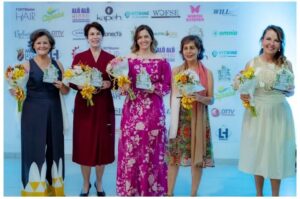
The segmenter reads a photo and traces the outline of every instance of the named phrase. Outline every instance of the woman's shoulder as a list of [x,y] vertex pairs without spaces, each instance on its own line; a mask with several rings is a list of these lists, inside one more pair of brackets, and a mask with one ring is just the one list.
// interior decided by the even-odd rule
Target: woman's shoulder
[[63,64],[59,61],[61,60],[56,60],[52,59],[52,63],[56,63],[58,67],[62,70],[63,68]]
[[173,67],[172,69],[172,73],[178,73],[183,70],[184,70],[184,66],[182,63],[181,65]]
[[[166,61],[166,58],[159,54],[155,53],[150,57],[145,59],[154,60],[161,60]],[[135,53],[131,53],[125,56],[126,58],[135,59],[144,59],[140,57]]]
[[153,55],[153,59],[158,59],[165,60],[166,62],[166,58],[160,54],[156,53]]
[[80,53],[75,54],[74,58],[83,57],[87,55],[89,53],[89,49],[87,49],[87,50],[79,52]]
[[256,67],[260,60],[260,57],[258,56],[256,56],[252,58],[246,62],[245,68],[254,67]]
[[24,66],[25,70],[29,71],[30,67],[30,61],[26,61],[22,63],[23,64],[20,64]]
[[101,54],[104,56],[109,58],[110,59],[116,58],[114,57],[116,56],[102,49],[101,51],[103,52]]
[[137,54],[133,53],[131,53],[124,56],[124,57],[128,59],[133,59],[138,58]]
[[284,66],[285,67],[289,69],[289,70],[293,72],[293,69],[292,64],[290,60],[286,59],[283,64]]

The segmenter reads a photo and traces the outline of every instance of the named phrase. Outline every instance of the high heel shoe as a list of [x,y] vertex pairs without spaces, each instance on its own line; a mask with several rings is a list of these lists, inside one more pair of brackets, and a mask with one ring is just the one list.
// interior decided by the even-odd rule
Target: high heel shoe
[[86,197],[90,194],[89,193],[91,186],[91,184],[89,182],[89,188],[87,192],[85,193],[81,192],[79,196],[82,197]]
[[96,189],[97,193],[97,196],[102,197],[106,196],[105,191],[104,193],[104,189],[102,192],[99,192],[97,188],[97,184],[95,181],[94,185]]

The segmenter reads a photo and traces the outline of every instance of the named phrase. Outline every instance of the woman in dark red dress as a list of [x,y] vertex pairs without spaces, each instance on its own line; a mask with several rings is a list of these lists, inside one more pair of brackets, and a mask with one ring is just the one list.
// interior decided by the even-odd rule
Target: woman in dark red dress
[[106,72],[106,67],[109,61],[115,57],[101,49],[100,45],[104,35],[104,29],[99,23],[93,22],[85,26],[84,33],[90,46],[88,50],[80,53],[75,56],[72,65],[73,66],[80,63],[94,67],[101,71],[103,79],[103,83],[101,88],[97,88],[97,90],[93,95],[94,106],[87,106],[86,99],[83,99],[80,93],[81,87],[73,85],[70,86],[78,91],[75,100],[73,127],[73,161],[81,165],[81,169],[84,181],[80,196],[88,196],[90,187],[91,187],[90,180],[91,167],[96,167],[96,174],[97,178],[94,184],[98,196],[105,196],[105,192],[102,188],[102,178],[105,165],[113,162],[115,158],[114,153],[115,123],[115,118],[113,100],[111,92],[112,84]]

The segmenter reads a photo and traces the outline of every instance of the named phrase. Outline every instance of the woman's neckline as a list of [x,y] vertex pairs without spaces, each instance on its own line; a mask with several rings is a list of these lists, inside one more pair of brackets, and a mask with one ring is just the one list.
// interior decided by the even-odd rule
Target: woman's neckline
[[263,59],[262,56],[258,56],[259,60],[264,63],[270,65],[276,65],[274,61],[273,62],[269,62]]
[[33,60],[41,71],[43,71],[49,68],[52,63],[51,57],[49,60],[50,60],[50,61],[47,66],[43,66],[38,62],[41,60],[37,60],[36,56],[34,59],[33,57]]

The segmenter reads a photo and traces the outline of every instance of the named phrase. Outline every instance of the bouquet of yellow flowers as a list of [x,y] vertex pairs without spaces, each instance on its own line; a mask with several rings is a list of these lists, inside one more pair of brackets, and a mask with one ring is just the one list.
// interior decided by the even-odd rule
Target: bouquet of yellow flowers
[[[128,60],[127,58],[123,57],[117,57],[110,61],[110,62],[107,66],[106,70],[108,74],[114,77],[114,89],[116,84],[115,81],[117,81],[117,84],[119,88],[123,88],[127,85],[131,86],[131,82],[128,76],[129,69]],[[131,88],[129,86],[128,93],[131,100],[134,100],[136,97],[133,92]]]
[[194,97],[187,96],[183,96],[181,99],[181,104],[183,107],[184,108],[188,110],[192,109],[193,101],[194,103],[195,99]]
[[254,68],[250,66],[244,70],[241,71],[235,78],[233,83],[233,87],[234,89],[239,91],[242,94],[248,94],[250,95],[250,99],[249,102],[243,102],[243,106],[248,110],[251,112],[252,116],[257,116],[257,112],[256,112],[254,100],[253,96],[255,89],[257,85],[257,81]]
[[196,92],[199,92],[205,89],[200,83],[199,75],[194,71],[190,69],[187,69],[175,75],[175,83],[178,88],[183,95],[188,95],[192,94]]
[[92,100],[93,93],[94,93],[96,89],[95,87],[101,87],[103,79],[102,78],[101,73],[98,69],[90,67],[90,66],[80,63],[77,65],[73,66],[73,68],[68,69],[64,72],[63,77],[63,83],[67,85],[70,83],[72,83],[79,86],[83,86],[83,88],[80,93],[81,93],[82,97],[87,100],[87,106],[93,106],[94,104]]
[[26,81],[27,83],[28,77],[29,77],[28,72],[22,64],[18,64],[13,67],[12,66],[8,66],[5,73],[5,77],[9,84],[14,90],[15,88],[15,93],[16,93],[15,97],[18,103],[18,112],[21,112],[22,110],[22,106],[23,102],[25,99],[25,90],[24,92]]
[[191,96],[188,96],[196,92],[199,92],[205,89],[200,83],[200,81],[199,77],[196,73],[196,72],[190,69],[186,70],[185,70],[175,75],[175,84],[179,91],[182,95],[181,103],[183,107],[187,109],[191,109],[192,108],[192,104],[195,100],[195,98]]

